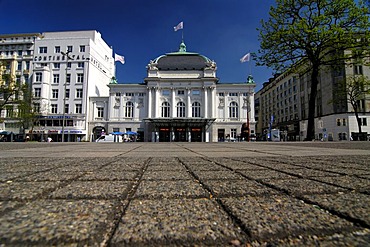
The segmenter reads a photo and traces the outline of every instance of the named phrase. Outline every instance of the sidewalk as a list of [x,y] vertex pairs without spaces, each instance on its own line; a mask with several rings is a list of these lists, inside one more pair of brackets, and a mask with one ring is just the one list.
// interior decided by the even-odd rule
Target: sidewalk
[[370,142],[322,143],[311,142],[307,143],[127,143],[111,144],[89,143],[0,143],[0,246],[28,245],[89,246],[246,246],[313,246],[370,246]]

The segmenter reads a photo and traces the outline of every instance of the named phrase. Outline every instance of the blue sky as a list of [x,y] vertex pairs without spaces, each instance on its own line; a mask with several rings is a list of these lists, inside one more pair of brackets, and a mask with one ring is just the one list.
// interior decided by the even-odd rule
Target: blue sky
[[169,52],[177,51],[181,40],[181,31],[174,32],[173,27],[181,21],[184,21],[184,40],[187,47],[187,51],[199,53],[208,57],[216,62],[218,67],[217,74],[221,82],[244,82],[251,71],[257,84],[257,89],[262,88],[262,83],[272,76],[273,71],[265,67],[256,67],[253,61],[249,63],[240,63],[239,59],[248,52],[257,52],[259,48],[258,33],[256,28],[260,26],[260,19],[267,19],[270,6],[274,4],[276,0],[132,0],[107,0],[103,1],[75,0],[0,0],[0,34],[79,30],[96,30],[100,32],[104,40],[113,48],[115,53],[125,56],[126,64],[115,63],[117,70],[116,75],[119,83],[142,82],[146,75],[146,66],[152,59]]

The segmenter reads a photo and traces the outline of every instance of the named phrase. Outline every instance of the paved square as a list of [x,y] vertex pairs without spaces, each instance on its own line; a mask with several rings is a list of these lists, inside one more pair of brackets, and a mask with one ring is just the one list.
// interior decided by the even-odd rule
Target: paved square
[[112,143],[108,144],[90,143],[31,143],[0,143],[0,246],[7,246],[228,246],[370,246],[370,142],[248,143]]

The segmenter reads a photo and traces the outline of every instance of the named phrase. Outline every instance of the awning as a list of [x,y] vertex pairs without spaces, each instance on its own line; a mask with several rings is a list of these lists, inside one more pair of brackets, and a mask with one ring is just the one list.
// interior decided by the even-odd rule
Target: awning
[[216,119],[214,118],[146,118],[148,119],[144,119],[144,121],[152,124],[156,127],[204,127],[207,129],[211,126]]

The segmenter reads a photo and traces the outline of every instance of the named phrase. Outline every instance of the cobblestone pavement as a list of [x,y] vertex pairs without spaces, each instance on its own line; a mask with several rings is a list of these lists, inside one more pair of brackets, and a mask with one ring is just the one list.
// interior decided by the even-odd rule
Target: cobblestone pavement
[[116,143],[0,143],[0,246],[187,246],[370,246],[370,142],[296,143],[258,143]]

